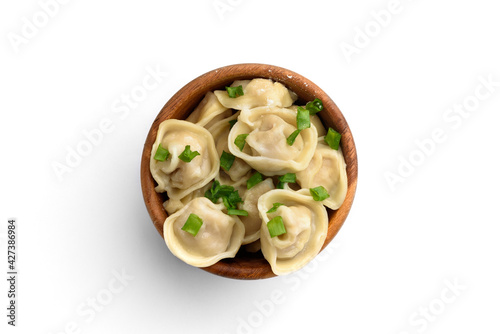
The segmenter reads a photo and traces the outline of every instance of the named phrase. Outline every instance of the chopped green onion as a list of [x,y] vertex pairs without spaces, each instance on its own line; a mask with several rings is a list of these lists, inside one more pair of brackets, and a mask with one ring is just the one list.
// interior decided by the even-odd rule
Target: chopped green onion
[[192,213],[193,214],[190,214],[187,220],[181,229],[189,233],[194,236],[196,236],[201,227],[203,223],[202,219],[198,216],[197,215]]
[[243,202],[237,190],[235,190],[228,195],[222,197],[223,203],[228,210],[231,209],[236,209],[236,204],[239,203]]
[[233,206],[230,202],[228,198],[229,197],[222,197],[223,203],[227,209],[229,209],[233,208]]
[[234,142],[235,145],[242,151],[246,142],[245,143],[246,137],[250,134],[241,134],[237,136]]
[[239,96],[243,96],[244,94],[243,90],[242,85],[240,85],[236,87],[225,87],[229,97],[231,98],[235,98]]
[[279,206],[283,205],[285,204],[279,203],[273,203],[273,207],[269,209],[266,213],[269,213],[276,212]]
[[233,186],[225,185],[219,185],[218,189],[217,187],[216,195],[220,197],[228,196],[234,191],[234,187]]
[[288,145],[291,146],[293,145],[296,138],[300,132],[300,130],[295,130],[286,140]]
[[328,131],[327,135],[326,135],[324,140],[332,149],[337,150],[338,150],[340,141],[341,139],[341,134],[337,132],[331,128],[329,128]]
[[213,195],[210,189],[205,192],[204,196],[210,200],[214,203],[216,203],[218,198]]
[[262,181],[263,181],[263,175],[258,172],[257,172],[251,176],[247,181],[247,189],[251,189],[252,187],[256,185]]
[[317,98],[314,99],[314,100],[307,103],[306,105],[306,109],[309,111],[310,115],[314,115],[323,109],[323,104],[321,100]]
[[239,203],[243,202],[243,201],[239,195],[239,194],[237,190],[232,191],[227,197],[228,200],[230,204],[233,208],[235,208],[237,203]]
[[309,189],[311,195],[315,201],[322,201],[330,197],[327,190],[322,186],[317,186],[319,187],[311,188]]
[[308,110],[303,108],[299,106],[297,110],[297,118],[296,116],[297,128],[299,130],[303,130],[310,127],[310,115]]
[[303,108],[299,106],[297,109],[297,116],[296,118],[297,128],[286,140],[288,145],[291,146],[293,145],[295,141],[297,136],[299,135],[300,131],[305,129],[310,128],[310,114],[308,110]]
[[230,125],[230,130],[232,128],[237,121],[235,118],[234,120],[232,120],[228,121]]
[[204,196],[213,202],[213,203],[217,203],[218,200],[222,198],[222,202],[223,202],[227,209],[236,209],[236,204],[243,202],[237,190],[235,190],[233,186],[221,185],[216,179],[209,190],[205,192]]
[[284,185],[287,183],[296,183],[296,174],[292,173],[288,173],[284,175],[279,177],[278,180],[277,188],[280,189],[284,189]]
[[228,215],[233,215],[244,216],[248,216],[248,212],[244,210],[230,209],[228,209]]
[[178,156],[180,160],[184,161],[184,162],[188,163],[197,156],[201,154],[200,153],[196,151],[192,152],[190,148],[190,145],[186,145],[186,146],[183,152]]
[[281,216],[276,216],[267,223],[267,225],[271,238],[284,234],[286,231],[283,220]]
[[158,161],[164,161],[168,158],[170,154],[168,150],[162,147],[161,143],[160,143],[157,149],[155,154],[154,159]]
[[279,181],[286,183],[296,183],[296,174],[294,173],[288,173],[284,175],[279,177]]
[[234,162],[235,158],[235,156],[230,153],[228,153],[225,151],[223,151],[221,156],[220,159],[220,165],[224,170],[229,171],[229,170]]
[[225,197],[229,196],[233,191],[234,193],[234,187],[226,185],[221,185],[216,179],[212,185],[211,189],[209,189],[205,192],[205,196],[209,199],[214,203],[216,203],[219,198]]
[[218,181],[214,181],[214,182],[212,185],[211,189],[206,190],[204,196],[210,200],[214,203],[216,203],[218,198],[215,194],[216,182],[218,183]]

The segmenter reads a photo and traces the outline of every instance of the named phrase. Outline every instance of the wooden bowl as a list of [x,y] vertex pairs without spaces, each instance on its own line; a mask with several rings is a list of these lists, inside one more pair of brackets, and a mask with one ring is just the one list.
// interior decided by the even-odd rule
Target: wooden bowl
[[[328,233],[322,249],[327,246],[337,233],[348,215],[354,198],[357,182],[358,167],[357,162],[357,155],[354,141],[348,125],[341,112],[329,96],[311,81],[296,73],[286,69],[270,65],[260,64],[237,64],[219,68],[202,75],[188,83],[175,94],[164,106],[154,121],[145,141],[141,164],[141,182],[143,195],[148,212],[159,234],[163,237],[163,225],[168,215],[162,204],[167,199],[166,194],[154,191],[156,184],[150,172],[150,158],[152,146],[155,141],[158,128],[161,122],[169,118],[184,119],[190,114],[203,98],[206,92],[223,89],[235,80],[259,78],[268,78],[281,83],[296,93],[299,98],[295,104],[299,105],[317,98],[321,99],[325,108],[318,114],[326,127],[331,127],[342,134],[341,146],[347,167],[348,187],[347,195],[341,207],[335,211],[328,209],[329,221]],[[261,279],[275,276],[271,270],[270,266],[260,251],[256,253],[248,253],[241,249],[235,258],[222,260],[211,266],[202,269],[214,274],[235,279]]]

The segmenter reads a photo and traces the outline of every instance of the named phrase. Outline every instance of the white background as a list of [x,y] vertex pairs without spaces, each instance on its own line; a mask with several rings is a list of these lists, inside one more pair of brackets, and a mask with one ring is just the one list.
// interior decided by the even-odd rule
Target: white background
[[[498,6],[491,0],[457,1],[403,0],[381,27],[372,14],[391,8],[390,1],[241,1],[237,0],[173,1],[71,1],[51,7],[52,15],[45,23],[41,5],[34,0],[2,2],[0,6],[1,52],[0,72],[1,220],[2,278],[6,271],[6,224],[10,216],[18,219],[19,244],[18,327],[6,326],[7,287],[5,278],[1,282],[1,333],[298,333],[302,332],[407,334],[422,333],[500,333],[499,190],[500,56]],[[218,277],[187,265],[174,257],[156,232],[145,209],[140,188],[139,165],[144,140],[154,118],[169,98],[190,80],[217,67],[242,62],[259,62],[281,66],[302,74],[323,88],[342,110],[353,132],[359,156],[359,184],[352,211],[340,232],[319,260],[293,276],[256,281],[240,281]],[[112,122],[112,128],[61,181],[53,169],[55,163],[65,164],[66,155],[85,141],[84,132],[97,129],[102,120]],[[140,87],[150,68],[162,71],[161,82],[133,107],[123,109],[121,98]],[[411,158],[420,164],[408,170],[392,189],[386,179],[389,172],[397,175],[401,160]],[[427,147],[427,155],[420,154],[416,141],[427,141],[440,128],[446,140]],[[466,103],[472,111],[463,119],[446,110]],[[106,303],[93,316],[87,303],[95,297]],[[341,49],[348,43],[358,52],[347,57]],[[30,35],[26,24],[35,20],[40,27]],[[116,272],[125,272],[125,284],[115,280]],[[229,4],[224,13],[213,6],[218,3]],[[372,28],[367,41],[358,31]],[[489,91],[480,78],[494,82]],[[483,99],[474,97],[478,89]]]

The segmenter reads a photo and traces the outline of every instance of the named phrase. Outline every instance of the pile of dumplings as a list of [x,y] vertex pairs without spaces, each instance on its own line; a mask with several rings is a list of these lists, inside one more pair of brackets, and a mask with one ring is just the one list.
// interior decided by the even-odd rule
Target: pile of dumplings
[[[186,120],[169,119],[160,124],[152,151],[150,165],[151,173],[157,184],[156,191],[160,193],[166,192],[168,199],[163,205],[169,215],[164,224],[164,237],[169,250],[181,260],[195,267],[207,267],[222,259],[235,257],[241,247],[253,252],[261,250],[275,275],[283,275],[302,268],[318,254],[326,238],[328,226],[327,208],[337,210],[344,201],[347,191],[346,165],[341,149],[334,150],[325,142],[326,130],[317,114],[310,116],[310,127],[300,131],[292,145],[287,144],[287,139],[297,128],[297,95],[280,83],[271,80],[258,78],[251,80],[237,80],[230,87],[241,87],[243,95],[230,97],[227,90],[210,91]],[[232,187],[240,198],[235,211],[248,214],[229,214],[229,209],[222,197],[215,200],[208,195],[218,185]],[[272,237],[268,224],[274,217],[281,217],[286,232]],[[313,199],[310,189],[320,186],[327,191],[328,197],[320,201]],[[235,158],[229,169],[221,168],[221,157],[224,153]],[[187,147],[198,154],[187,163],[179,157]],[[277,188],[281,176],[292,173],[296,176],[296,183],[283,183]],[[155,152],[160,149],[168,150],[168,157],[162,161],[155,159]],[[198,224],[195,234],[185,227],[194,215]],[[248,180],[257,173],[263,176],[259,183],[250,184]],[[243,148],[235,143],[240,135],[246,135]]]

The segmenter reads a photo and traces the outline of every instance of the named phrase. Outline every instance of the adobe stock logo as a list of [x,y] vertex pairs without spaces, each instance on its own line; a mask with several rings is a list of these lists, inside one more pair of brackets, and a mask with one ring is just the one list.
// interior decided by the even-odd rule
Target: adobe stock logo
[[43,28],[47,26],[52,19],[57,16],[60,10],[61,6],[67,4],[71,0],[40,0],[38,3],[40,9],[36,11],[29,17],[23,16],[21,19],[22,23],[19,32],[8,32],[7,37],[15,53],[19,53],[21,46],[29,43],[32,39],[36,37]]
[[456,278],[453,280],[444,279],[444,286],[441,290],[439,295],[432,299],[427,303],[422,306],[419,306],[417,311],[413,312],[408,318],[408,322],[411,327],[412,328],[398,333],[399,334],[423,333],[445,313],[451,306],[451,305],[457,301],[459,296],[468,288],[464,285]]
[[439,145],[447,141],[451,130],[457,130],[462,126],[463,122],[471,116],[473,112],[477,112],[480,107],[482,102],[492,97],[497,91],[500,86],[500,81],[494,80],[492,73],[487,76],[478,76],[479,83],[471,94],[464,97],[459,103],[455,103],[443,112],[442,117],[445,126],[434,127],[431,132],[430,136],[414,140],[414,148],[406,155],[399,155],[397,166],[394,170],[385,172],[384,177],[390,189],[394,192],[399,184],[405,183],[407,179],[413,175],[417,170],[421,166],[436,152]]
[[108,281],[106,285],[94,294],[87,297],[86,300],[77,305],[75,312],[78,318],[74,317],[63,325],[62,328],[55,332],[51,332],[48,334],[80,334],[84,332],[84,327],[94,321],[99,314],[109,308],[116,296],[124,292],[129,285],[135,278],[135,277],[129,274],[123,269],[120,271],[113,269],[111,273],[112,277]]
[[382,32],[385,29],[393,22],[393,18],[403,12],[404,7],[400,0],[389,0],[385,9],[377,10],[372,10],[370,13],[370,20],[360,27],[359,25],[354,27],[354,35],[352,38],[352,42],[348,42],[342,41],[339,46],[342,53],[347,62],[351,64],[353,56],[361,54],[362,50],[366,49],[374,39],[378,37]]
[[225,18],[226,13],[234,11],[234,9],[238,7],[243,1],[244,0],[214,0],[212,4],[213,7],[216,12],[221,20],[224,20]]

